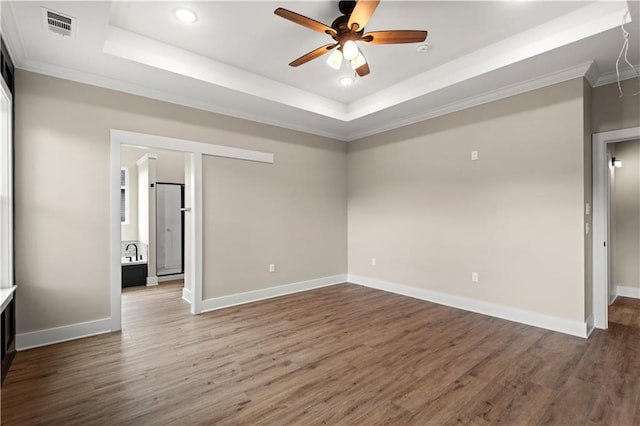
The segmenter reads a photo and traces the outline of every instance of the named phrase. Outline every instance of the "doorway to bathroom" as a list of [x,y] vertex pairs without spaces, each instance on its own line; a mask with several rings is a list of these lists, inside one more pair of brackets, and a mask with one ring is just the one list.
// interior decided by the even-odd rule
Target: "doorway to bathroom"
[[[115,129],[111,129],[110,134],[110,269],[110,331],[122,330],[123,299],[122,276],[123,243],[125,236],[125,227],[123,223],[122,201],[123,197],[121,149],[125,147],[179,153],[184,161],[184,193],[185,197],[184,218],[184,285],[180,287],[183,299],[192,315],[203,312],[203,193],[203,157],[212,156],[247,161],[255,161],[270,164],[274,163],[274,154],[270,153],[162,136]],[[182,183],[154,175],[156,160],[152,155],[158,152],[147,152],[145,158],[139,157],[140,165],[136,160],[136,167],[144,172],[138,175],[138,181],[136,186],[129,181],[129,188],[140,187],[145,188],[140,192],[153,200],[142,204],[152,209],[156,208],[156,182]],[[128,236],[146,237],[152,246],[156,239],[156,213],[147,215],[151,223],[141,227],[134,233],[130,228]],[[157,257],[154,250],[147,250],[147,266],[156,272],[155,277],[160,283],[162,277],[158,277],[156,266]],[[147,291],[146,286],[135,286],[143,294],[149,294],[153,299],[153,291]],[[161,290],[162,286],[152,286],[152,290]],[[129,219],[133,220],[133,216],[130,209]],[[154,307],[158,311],[162,311],[163,307]],[[125,256],[135,258],[135,253]],[[176,299],[181,292],[176,291]]]
[[169,281],[184,281],[185,263],[185,201],[186,163],[189,159],[187,153],[135,146],[122,145],[120,154],[121,162],[121,238],[122,288],[153,286]]

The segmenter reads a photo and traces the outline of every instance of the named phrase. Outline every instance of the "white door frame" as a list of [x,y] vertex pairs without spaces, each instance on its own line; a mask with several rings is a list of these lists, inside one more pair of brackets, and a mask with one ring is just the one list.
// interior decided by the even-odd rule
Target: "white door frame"
[[191,257],[190,264],[184,266],[190,268],[191,281],[188,285],[191,291],[191,314],[198,314],[202,312],[202,282],[203,248],[202,185],[202,156],[207,155],[267,163],[274,163],[274,155],[269,153],[154,135],[111,129],[110,134],[110,324],[111,331],[121,330],[121,234],[120,211],[120,149],[122,145],[181,152],[189,154],[191,163],[191,213],[192,217],[190,229],[184,232],[190,232],[191,240]]
[[608,199],[609,195],[607,153],[607,144],[640,138],[640,127],[631,128],[592,134],[593,200],[593,295],[593,304],[594,324],[596,328],[604,329],[608,328],[609,283],[607,273],[609,260],[607,256],[607,234],[609,219]]

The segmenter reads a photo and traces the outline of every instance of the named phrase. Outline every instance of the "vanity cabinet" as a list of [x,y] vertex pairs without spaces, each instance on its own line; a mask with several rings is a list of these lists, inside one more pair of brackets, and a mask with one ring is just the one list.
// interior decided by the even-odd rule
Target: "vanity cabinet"
[[122,264],[122,286],[123,288],[142,285],[146,285],[147,274],[148,270],[146,263],[141,264]]

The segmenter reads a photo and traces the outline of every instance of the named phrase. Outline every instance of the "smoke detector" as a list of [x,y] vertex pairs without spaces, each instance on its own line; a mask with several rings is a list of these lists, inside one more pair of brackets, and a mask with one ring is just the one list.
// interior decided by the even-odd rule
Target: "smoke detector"
[[42,8],[42,13],[44,28],[51,32],[66,37],[76,38],[77,28],[77,19],[73,17],[45,8]]
[[421,43],[416,46],[416,51],[419,53],[426,53],[430,48],[431,47],[429,43],[425,42]]

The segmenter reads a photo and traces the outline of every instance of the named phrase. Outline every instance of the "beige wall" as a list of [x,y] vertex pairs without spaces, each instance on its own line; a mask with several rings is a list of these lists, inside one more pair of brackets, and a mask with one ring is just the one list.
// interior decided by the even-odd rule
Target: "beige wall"
[[614,170],[615,178],[611,202],[612,206],[611,216],[612,220],[611,234],[613,241],[612,267],[613,271],[612,276],[613,285],[636,288],[640,288],[640,140],[615,143],[615,157],[622,161],[622,167]]
[[[579,321],[585,319],[585,239],[584,235],[585,167],[585,114],[583,81],[577,79],[370,137],[349,144],[348,166],[349,186],[349,273]],[[470,282],[472,271],[479,272],[479,283]],[[472,150],[479,150],[479,161],[471,161]],[[378,264],[372,267],[371,258],[376,258]]]
[[635,127],[640,127],[640,102],[639,95],[634,96],[632,95],[640,90],[640,79],[636,78],[621,82],[624,96],[620,99],[617,83],[613,83],[598,87],[592,89],[592,132],[597,133]]
[[[274,164],[235,161],[229,159],[207,156],[203,158],[204,226],[204,250],[205,256],[203,272],[204,285],[203,294],[205,299],[344,273],[346,272],[346,157],[341,145],[330,149],[309,150],[303,146],[291,146],[288,150],[277,153]],[[264,146],[267,151],[277,150],[277,145],[270,143]],[[276,265],[276,273],[268,273],[271,262]],[[324,164],[320,168],[313,164]]]
[[[633,123],[633,108],[619,108],[625,116],[618,120],[599,102],[607,97],[608,85],[591,91],[578,79],[352,142],[347,156],[345,143],[26,72],[17,72],[16,133],[16,247],[19,333],[109,317],[109,190],[108,186],[109,130],[115,128],[271,152],[275,154],[275,164],[263,164],[212,157],[204,157],[205,260],[205,299],[343,273],[350,273],[581,321],[590,313],[589,237],[584,235],[585,222],[584,203],[590,201],[588,129],[604,129],[608,126]],[[471,271],[479,271],[480,283],[470,282]],[[470,161],[470,151],[479,150],[479,161]],[[269,262],[277,265],[276,273],[268,273]]]
[[[307,259],[313,265],[304,273],[298,257],[288,259],[291,250],[277,251],[283,283],[291,277],[302,280],[346,272],[346,195],[340,202],[333,199],[341,193],[346,194],[345,181],[338,179],[315,179],[331,171],[344,177],[346,164],[345,143],[278,128],[18,70],[16,103],[16,279],[19,285],[17,301],[17,332],[22,333],[109,317],[109,140],[111,127],[120,129],[271,152],[275,154],[276,164],[259,173],[266,182],[245,188],[247,198],[265,199],[260,190],[267,186],[284,192],[273,199],[281,204],[277,208],[264,210],[260,217],[263,228],[275,226],[274,238],[279,239],[289,234],[297,236],[286,240],[304,253],[313,253],[323,260]],[[320,210],[340,220],[329,222],[315,216],[298,197],[325,199],[336,211]],[[230,180],[235,176],[241,181],[246,168],[245,162],[227,160],[223,176]],[[229,209],[215,209],[218,221],[234,219],[221,217]],[[265,281],[264,287],[281,282],[275,277]],[[283,177],[296,178],[296,184],[283,181]],[[315,227],[301,229],[303,222]],[[288,274],[288,268],[297,269],[296,273]],[[303,170],[309,178],[299,177]],[[283,196],[289,189],[291,197]],[[220,238],[221,245],[227,237]]]

